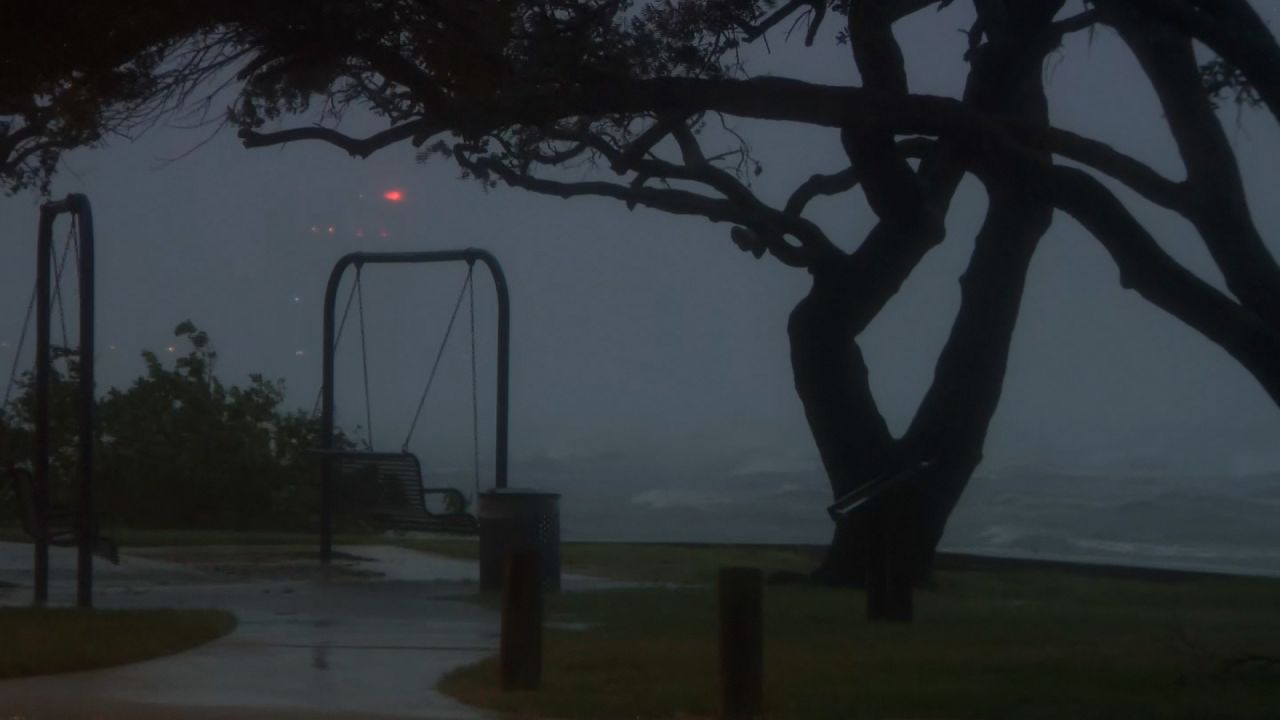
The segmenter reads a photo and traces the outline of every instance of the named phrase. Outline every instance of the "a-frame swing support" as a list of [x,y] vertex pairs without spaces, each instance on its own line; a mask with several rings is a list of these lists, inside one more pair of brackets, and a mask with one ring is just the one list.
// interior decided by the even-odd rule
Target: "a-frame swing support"
[[34,601],[38,606],[47,603],[49,586],[49,549],[47,519],[50,507],[49,466],[51,418],[50,414],[52,286],[56,265],[52,226],[59,215],[69,214],[76,220],[79,247],[76,253],[79,303],[78,397],[79,459],[79,500],[76,507],[77,545],[77,606],[92,607],[93,587],[93,542],[96,535],[93,486],[95,429],[94,316],[94,238],[91,209],[88,199],[84,194],[70,194],[65,199],[42,204],[40,211],[37,250],[36,309],[37,315],[35,373],[35,431],[32,496],[37,526],[34,548]]
[[[323,326],[321,451],[333,451],[335,420],[335,395],[334,391],[336,307],[339,285],[349,267],[378,264],[421,264],[455,262],[482,263],[490,270],[498,299],[495,458],[495,487],[507,487],[509,392],[509,350],[510,302],[505,275],[496,258],[485,250],[469,248],[459,250],[412,252],[357,252],[342,256],[333,267],[326,287]],[[326,458],[321,465],[321,562],[328,566],[332,557],[333,484],[332,463]]]

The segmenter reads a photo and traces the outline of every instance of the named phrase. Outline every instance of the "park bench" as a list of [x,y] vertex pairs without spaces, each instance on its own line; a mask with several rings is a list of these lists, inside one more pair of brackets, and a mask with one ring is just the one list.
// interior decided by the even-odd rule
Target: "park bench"
[[426,501],[432,496],[443,496],[446,508],[461,508],[466,506],[465,496],[458,489],[449,487],[423,487],[421,465],[415,454],[407,452],[379,452],[336,450],[314,451],[331,464],[335,485],[335,496],[339,510],[355,512],[382,520],[395,530],[472,534],[479,531],[474,515],[461,511],[432,512]]

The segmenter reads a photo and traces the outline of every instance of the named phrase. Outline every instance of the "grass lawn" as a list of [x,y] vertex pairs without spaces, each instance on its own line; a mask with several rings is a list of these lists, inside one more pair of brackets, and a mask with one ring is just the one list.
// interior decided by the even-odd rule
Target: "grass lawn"
[[[766,706],[772,718],[1278,718],[1280,707],[1280,581],[1242,579],[1139,580],[1046,570],[990,570],[943,571],[936,590],[919,593],[916,622],[910,625],[872,625],[863,620],[861,594],[793,586],[769,587],[766,593]],[[496,661],[489,660],[446,676],[440,689],[468,703],[512,712],[558,718],[676,718],[714,716],[717,681],[715,650],[715,596],[710,588],[644,589],[549,596],[542,691],[507,695],[496,690]]]
[[211,641],[232,631],[237,623],[235,617],[227,612],[215,610],[93,610],[58,608],[0,608],[0,638],[4,638],[4,652],[0,654],[0,678],[75,671],[113,666],[172,654]]
[[[770,586],[766,592],[766,704],[770,718],[1280,718],[1280,581],[1155,573],[1124,577],[1124,572],[1071,568],[1040,568],[946,558],[935,589],[917,594],[917,621],[910,625],[870,625],[864,620],[861,594],[795,585]],[[814,552],[807,549],[570,543],[561,548],[565,571],[670,584],[660,587],[549,596],[543,690],[509,695],[496,690],[496,662],[491,660],[451,673],[440,689],[470,704],[531,716],[559,718],[692,718],[714,716],[716,687],[714,576],[723,565],[751,565],[770,570],[803,572],[814,566]],[[217,533],[176,531],[125,534],[125,547],[164,546],[164,552],[231,557],[267,567],[280,560],[310,561],[315,538],[297,533]],[[339,545],[392,544],[458,558],[475,558],[478,547],[473,538],[342,536]],[[150,644],[159,634],[124,632],[136,644]],[[95,666],[95,661],[82,659],[64,668]],[[35,644],[57,647],[71,643],[41,640]],[[100,663],[138,660],[139,654]],[[145,656],[174,651],[160,647]]]

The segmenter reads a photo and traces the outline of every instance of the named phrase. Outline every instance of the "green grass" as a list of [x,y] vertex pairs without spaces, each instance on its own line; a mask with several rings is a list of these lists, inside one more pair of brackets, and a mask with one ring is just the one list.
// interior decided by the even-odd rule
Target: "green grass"
[[[984,570],[940,573],[938,589],[918,594],[916,623],[908,625],[872,625],[863,620],[861,594],[793,586],[769,588],[766,593],[766,705],[771,718],[1280,718],[1280,581],[1198,578],[1174,582],[1097,577],[1053,571]],[[714,716],[716,685],[714,593],[706,587],[565,594],[549,598],[543,688],[539,692],[506,694],[496,691],[496,661],[488,660],[445,677],[441,689],[465,702],[503,711],[560,718],[661,718]]]
[[4,638],[4,652],[0,654],[0,678],[77,671],[114,666],[172,654],[209,642],[232,631],[237,623],[235,617],[228,612],[216,610],[96,610],[74,609],[0,608],[0,638]]

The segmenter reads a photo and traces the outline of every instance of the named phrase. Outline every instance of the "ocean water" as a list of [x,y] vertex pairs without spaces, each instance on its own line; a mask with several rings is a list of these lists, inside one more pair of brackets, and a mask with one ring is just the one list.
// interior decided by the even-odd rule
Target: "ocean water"
[[[942,546],[947,550],[982,554],[1226,572],[1280,577],[1280,472],[1228,475],[1172,475],[1166,472],[1074,472],[1034,466],[1018,466],[976,474],[950,522]],[[619,456],[526,459],[512,464],[512,485],[561,492],[562,535],[567,540],[821,544],[828,540],[833,526],[824,511],[831,498],[822,471],[806,464],[679,465]]]

